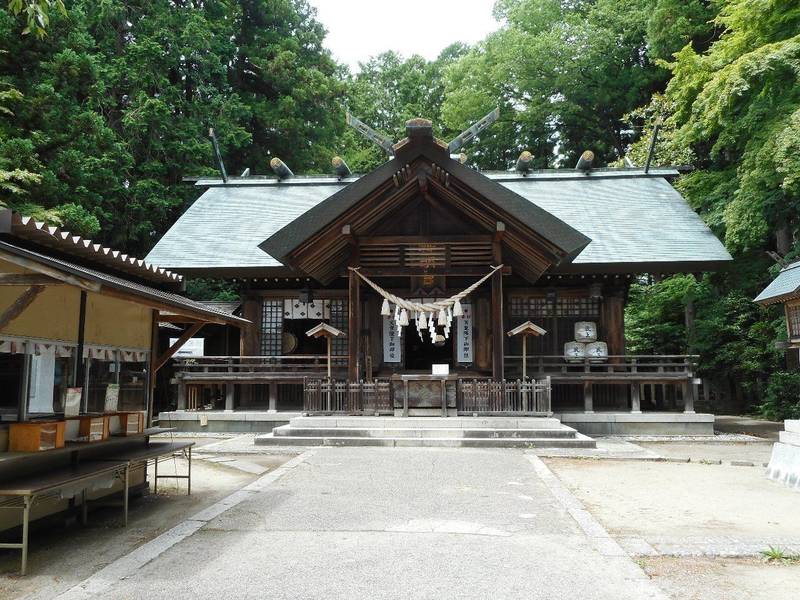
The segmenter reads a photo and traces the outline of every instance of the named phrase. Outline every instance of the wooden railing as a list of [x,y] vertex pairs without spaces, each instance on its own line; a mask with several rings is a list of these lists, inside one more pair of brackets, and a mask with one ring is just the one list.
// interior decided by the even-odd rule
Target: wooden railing
[[459,379],[458,386],[458,414],[471,415],[475,414],[485,416],[495,415],[548,416],[552,414],[551,407],[551,384],[550,377],[540,380],[511,380],[496,381],[489,379]]
[[[693,378],[698,356],[692,355],[612,355],[602,359],[591,358],[567,359],[563,356],[527,356],[526,370],[529,375],[538,378],[549,376],[554,380],[572,380],[579,381],[589,379],[597,381],[607,380],[612,381],[660,380],[671,381]],[[506,355],[505,360],[506,376],[522,375],[522,356]]]
[[303,411],[309,414],[339,414],[362,415],[393,414],[394,410],[391,386],[391,381],[383,379],[377,379],[371,382],[353,382],[323,378],[305,378],[304,383]]
[[[176,360],[175,369],[176,373],[187,380],[206,379],[215,379],[235,381],[241,379],[267,379],[280,375],[302,379],[306,376],[325,376],[327,372],[327,355],[294,355],[290,356],[213,356],[191,357]],[[347,369],[347,356],[333,356],[332,361],[332,368],[334,372],[344,373]]]

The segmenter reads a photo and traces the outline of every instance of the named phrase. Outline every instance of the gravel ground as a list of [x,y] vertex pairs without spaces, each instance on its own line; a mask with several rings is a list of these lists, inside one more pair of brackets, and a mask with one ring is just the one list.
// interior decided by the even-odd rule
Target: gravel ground
[[672,599],[680,600],[797,600],[800,586],[800,565],[796,564],[789,565],[776,563],[765,564],[759,559],[730,559],[658,557],[643,559],[641,563],[646,572]]

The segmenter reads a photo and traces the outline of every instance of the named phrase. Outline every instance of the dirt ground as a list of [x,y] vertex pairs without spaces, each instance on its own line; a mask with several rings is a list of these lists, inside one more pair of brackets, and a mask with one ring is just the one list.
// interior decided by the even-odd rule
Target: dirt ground
[[[232,468],[224,464],[193,460],[192,495],[186,495],[186,480],[159,479],[158,493],[132,500],[129,509],[129,526],[123,529],[119,527],[120,508],[98,508],[90,512],[87,527],[82,527],[75,522],[65,525],[62,520],[49,520],[46,526],[33,529],[31,534],[27,577],[18,576],[20,551],[0,550],[0,600],[48,598],[73,586],[104,566],[164,532],[191,515],[223,498],[254,480],[256,475]],[[283,456],[282,455],[248,456],[247,460],[273,470],[291,458],[291,454]],[[187,463],[182,458],[159,463],[159,474],[186,473]]]
[[547,459],[546,463],[567,486],[606,527],[613,536],[639,536],[652,543],[661,540],[680,540],[690,538],[720,538],[756,542],[773,539],[800,539],[800,494],[765,478],[763,468],[685,463],[619,461],[589,461],[570,459]]
[[669,595],[676,600],[797,600],[800,587],[800,564],[765,563],[758,559],[750,558],[745,559],[694,557],[682,558],[670,557],[644,558],[641,563],[646,573]]

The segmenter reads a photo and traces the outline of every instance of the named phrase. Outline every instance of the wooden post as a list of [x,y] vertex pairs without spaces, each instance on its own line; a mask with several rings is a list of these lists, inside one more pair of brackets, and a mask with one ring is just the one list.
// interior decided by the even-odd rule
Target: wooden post
[[332,336],[326,336],[327,344],[327,376],[330,380],[332,376]]
[[78,336],[76,352],[76,359],[74,365],[72,387],[78,387],[82,385],[84,372],[83,352],[84,346],[86,313],[87,291],[81,290],[80,295],[80,300],[78,320]]
[[[502,269],[498,269],[491,278],[492,285],[491,290],[492,296],[491,317],[492,339],[492,346],[493,358],[492,362],[493,376],[494,380],[499,381],[504,378],[503,318],[503,276]],[[493,259],[496,266],[502,263],[502,250],[499,235],[493,243]]]
[[360,281],[358,275],[353,271],[349,271],[349,304],[348,308],[349,312],[348,319],[348,380],[355,382],[359,381],[359,352],[360,330]]
[[526,372],[527,350],[527,344],[528,334],[524,334],[522,342],[522,369],[523,381],[525,381],[527,377]]

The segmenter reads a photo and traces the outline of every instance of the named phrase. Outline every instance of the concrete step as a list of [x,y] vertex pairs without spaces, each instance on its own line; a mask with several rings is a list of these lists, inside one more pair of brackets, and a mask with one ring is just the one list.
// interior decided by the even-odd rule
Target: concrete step
[[300,428],[345,428],[360,429],[364,428],[401,429],[419,428],[434,429],[528,429],[540,430],[558,429],[563,426],[558,419],[547,417],[404,417],[337,416],[326,416],[295,417],[290,420],[290,426]]
[[286,425],[272,429],[275,437],[337,437],[360,438],[511,438],[575,438],[577,432],[573,429],[565,426],[552,429],[504,429],[484,428],[472,429],[450,428],[383,428],[349,427],[321,428],[299,427],[291,425]]
[[471,437],[453,438],[417,437],[335,437],[313,436],[276,436],[272,434],[264,434],[255,437],[255,444],[265,446],[366,446],[389,447],[460,447],[483,448],[596,448],[595,440],[578,433],[575,438],[544,438],[538,437],[516,438],[479,438]]

